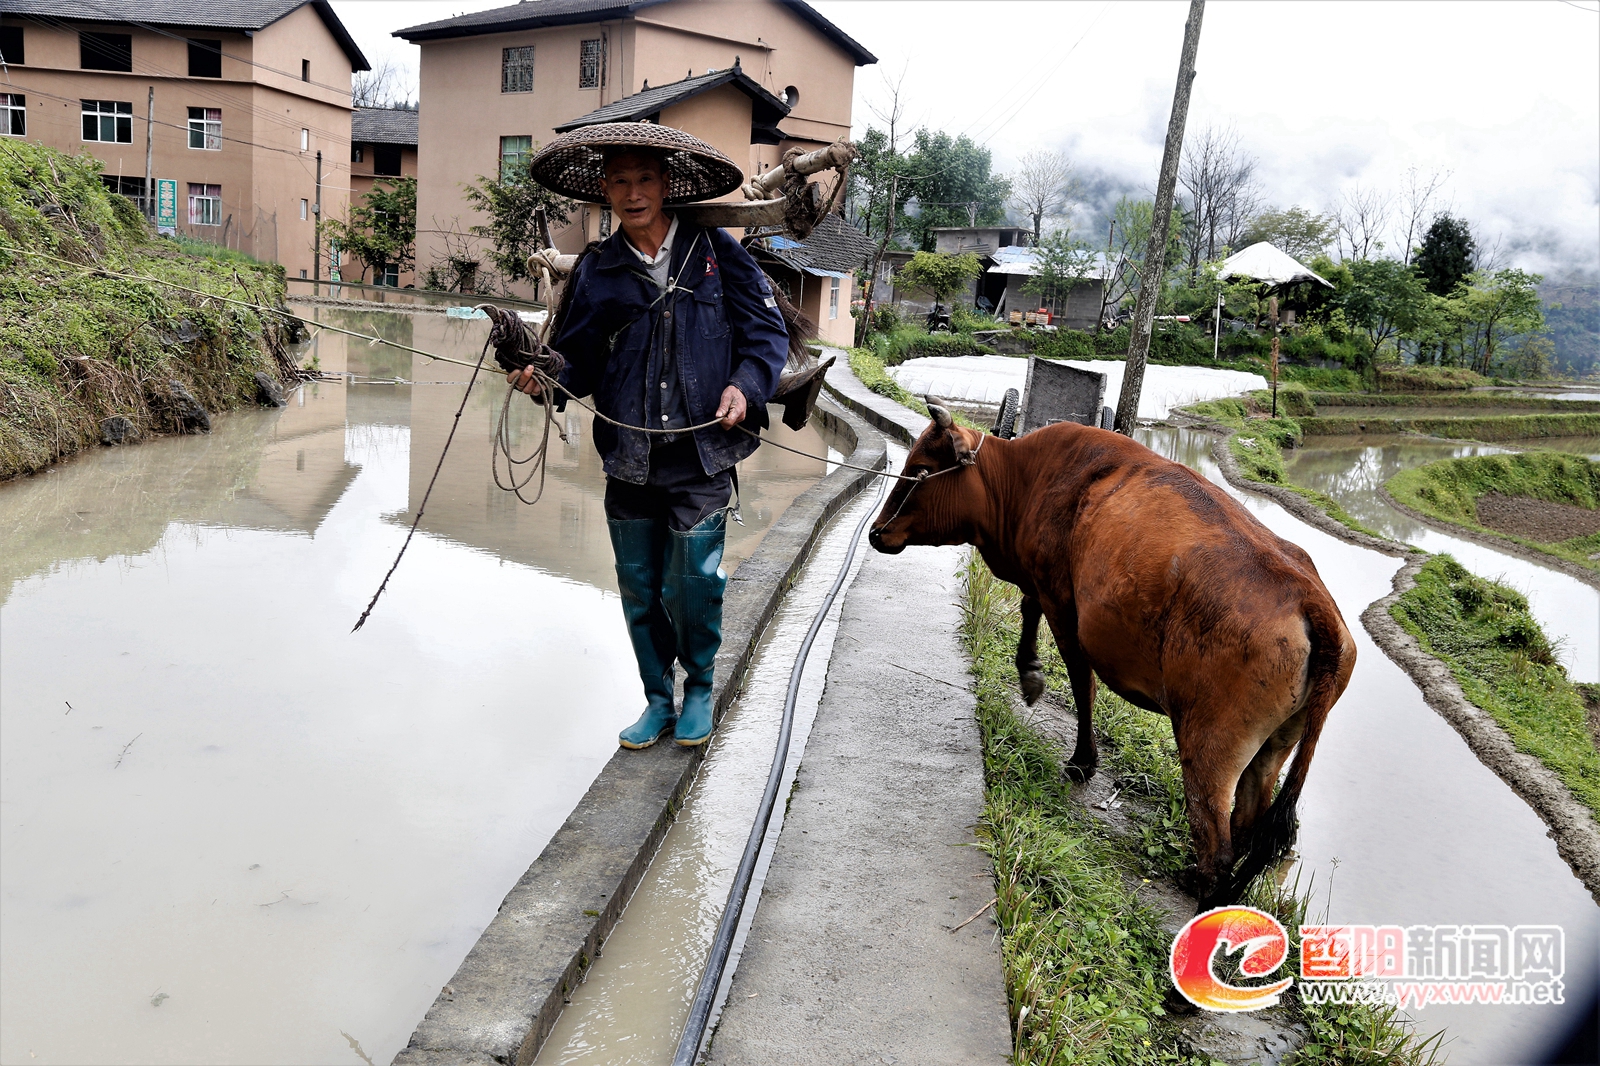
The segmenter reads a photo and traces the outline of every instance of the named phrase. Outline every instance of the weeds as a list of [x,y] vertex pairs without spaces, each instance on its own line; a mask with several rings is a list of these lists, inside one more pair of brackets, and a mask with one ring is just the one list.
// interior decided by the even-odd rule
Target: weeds
[[1536,757],[1559,776],[1576,797],[1600,817],[1600,758],[1587,724],[1583,694],[1570,682],[1556,659],[1556,650],[1528,611],[1527,599],[1512,589],[1471,574],[1447,554],[1428,559],[1417,576],[1416,587],[1404,594],[1389,611],[1396,621],[1451,670],[1469,700],[1489,714],[1509,733],[1518,750]]

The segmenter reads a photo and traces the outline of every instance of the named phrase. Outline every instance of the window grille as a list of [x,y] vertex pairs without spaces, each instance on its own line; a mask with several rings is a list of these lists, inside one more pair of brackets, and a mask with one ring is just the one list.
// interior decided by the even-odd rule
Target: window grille
[[829,306],[829,320],[835,320],[838,318],[840,294],[841,290],[840,279],[835,277],[831,279]]
[[191,225],[204,226],[221,226],[222,201],[220,185],[189,183],[189,221]]
[[580,72],[579,89],[598,89],[605,83],[605,59],[604,38],[581,41],[580,56]]
[[221,109],[215,108],[188,107],[188,147],[192,149],[211,150],[222,150],[221,118]]
[[504,48],[502,52],[502,93],[533,92],[534,46]]
[[82,140],[91,142],[132,143],[132,102],[82,100]]
[[27,134],[25,95],[17,94],[0,93],[0,135],[23,136]]

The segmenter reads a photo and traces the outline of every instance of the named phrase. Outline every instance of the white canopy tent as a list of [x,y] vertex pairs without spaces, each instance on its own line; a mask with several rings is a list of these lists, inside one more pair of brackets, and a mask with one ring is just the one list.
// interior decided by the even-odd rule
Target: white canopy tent
[[1221,277],[1225,279],[1234,278],[1252,280],[1274,287],[1312,280],[1333,289],[1332,284],[1268,242],[1258,242],[1228,257],[1222,265]]

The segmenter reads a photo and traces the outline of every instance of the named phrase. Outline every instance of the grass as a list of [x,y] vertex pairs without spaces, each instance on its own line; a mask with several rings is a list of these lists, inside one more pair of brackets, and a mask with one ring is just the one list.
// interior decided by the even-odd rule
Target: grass
[[[1568,400],[1555,400],[1538,397],[1500,393],[1384,393],[1360,394],[1314,391],[1308,397],[1314,405],[1334,407],[1341,406],[1404,407],[1418,406],[1464,408],[1521,408],[1545,412],[1583,412],[1600,410],[1600,401]],[[1401,418],[1404,412],[1396,412]]]
[[[1267,417],[1263,412],[1270,409],[1270,392],[1258,391],[1247,397],[1226,398],[1195,403],[1181,409],[1186,413],[1215,422],[1232,430],[1226,444],[1245,479],[1284,488],[1300,496],[1346,527],[1367,535],[1381,538],[1381,534],[1363,525],[1327,494],[1289,481],[1282,457],[1283,449],[1296,446],[1301,440],[1303,423],[1287,416]],[[1311,406],[1305,388],[1290,389],[1279,386],[1280,411]]]
[[[1101,773],[1114,776],[1136,830],[1120,834],[1075,803],[1060,771],[1065,754],[1012,710],[1017,681],[1012,659],[1019,627],[1018,591],[994,577],[975,554],[967,569],[964,639],[974,661],[987,793],[980,835],[995,864],[1003,965],[1019,1066],[1062,1063],[1127,1064],[1203,1063],[1185,1050],[1179,1025],[1161,1009],[1168,979],[1169,936],[1135,889],[1139,882],[1169,875],[1189,863],[1189,834],[1183,811],[1181,772],[1168,719],[1134,708],[1101,687],[1095,709],[1102,750]],[[1299,1066],[1341,1063],[1431,1063],[1437,1047],[1397,1025],[1394,1010],[1303,1005],[1290,990],[1286,1010],[1310,1030],[1310,1040],[1293,1061]],[[1284,973],[1298,972],[1298,926],[1305,917],[1305,902],[1263,877],[1245,901],[1275,914],[1291,932],[1291,953]],[[1039,644],[1051,690],[1069,699],[1064,666],[1046,634]]]
[[1492,385],[1491,380],[1466,368],[1437,367],[1409,365],[1379,369],[1380,386],[1385,391],[1440,391],[1465,390]]
[[851,348],[848,352],[849,367],[858,379],[871,391],[895,401],[926,417],[930,414],[925,403],[904,389],[887,374],[884,362],[874,351],[863,348]]
[[1413,432],[1442,437],[1490,442],[1573,436],[1600,436],[1600,413],[1559,413],[1452,418],[1374,418],[1318,417],[1305,420],[1302,425],[1306,434],[1345,436],[1366,433],[1400,434]]
[[[171,382],[181,383],[211,413],[254,402],[258,370],[280,379],[293,368],[283,346],[287,326],[276,316],[224,303],[203,294],[223,295],[271,307],[280,306],[284,291],[283,270],[206,244],[206,254],[192,254],[170,241],[154,238],[132,202],[108,192],[99,179],[100,164],[89,156],[69,156],[37,144],[21,141],[0,145],[0,480],[32,472],[98,441],[101,420],[116,414],[128,418],[141,436],[175,430]],[[98,268],[159,279],[155,282],[110,276]],[[179,291],[160,281],[184,286],[201,294]]]
[[1418,573],[1416,587],[1404,594],[1390,609],[1395,620],[1450,669],[1470,701],[1492,716],[1510,735],[1518,750],[1534,756],[1557,774],[1578,799],[1600,817],[1600,756],[1587,727],[1583,694],[1569,680],[1555,659],[1555,650],[1528,610],[1526,598],[1512,589],[1471,574],[1447,554],[1430,558]]
[[1600,552],[1600,532],[1549,544],[1484,528],[1477,520],[1477,501],[1490,492],[1593,509],[1600,508],[1600,465],[1582,457],[1557,452],[1535,451],[1513,454],[1447,459],[1402,471],[1386,483],[1386,489],[1399,501],[1434,518],[1502,538],[1600,571],[1600,562],[1590,557]]

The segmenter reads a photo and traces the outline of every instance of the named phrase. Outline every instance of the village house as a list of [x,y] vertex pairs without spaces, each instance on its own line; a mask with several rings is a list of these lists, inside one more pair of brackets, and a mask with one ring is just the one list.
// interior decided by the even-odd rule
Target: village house
[[[350,183],[350,203],[352,207],[359,205],[370,191],[386,178],[417,177],[418,112],[416,108],[356,107],[351,118]],[[394,286],[412,286],[415,282],[415,268],[401,269],[390,263],[383,271],[375,273],[372,284]],[[384,188],[392,187],[392,181],[384,184]]]
[[782,235],[758,239],[751,247],[752,254],[796,306],[817,324],[816,337],[826,343],[848,348],[854,344],[854,320],[851,315],[851,301],[856,272],[867,265],[875,249],[874,242],[834,212],[825,216],[803,242]]
[[[420,95],[424,102],[418,134],[418,271],[466,259],[466,270],[452,265],[449,272],[470,288],[473,262],[486,261],[485,241],[469,232],[485,220],[465,202],[464,187],[482,177],[515,175],[539,146],[566,129],[607,121],[649,120],[678,127],[721,149],[750,176],[777,164],[788,148],[815,149],[850,135],[855,67],[876,62],[875,57],[801,0],[742,0],[719,3],[672,0],[530,0],[514,5],[400,30],[395,35],[421,46]],[[574,251],[609,232],[609,212],[597,205],[579,205],[570,223],[552,235],[562,251]]]
[[283,264],[291,277],[326,275],[330,265],[315,251],[317,214],[344,213],[349,194],[350,94],[352,74],[370,66],[326,0],[9,0],[0,19],[0,51],[8,78],[0,95],[0,135],[31,139],[69,153],[89,152],[103,163],[106,184],[132,199],[163,228]]

